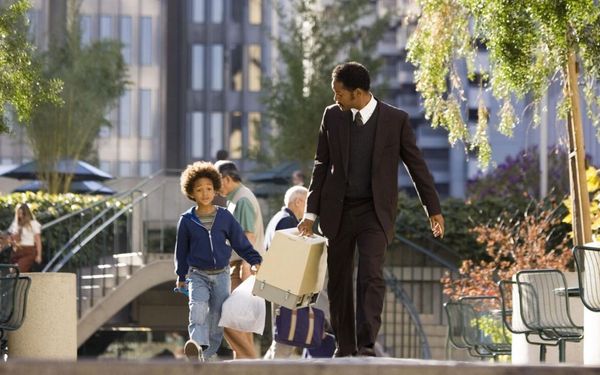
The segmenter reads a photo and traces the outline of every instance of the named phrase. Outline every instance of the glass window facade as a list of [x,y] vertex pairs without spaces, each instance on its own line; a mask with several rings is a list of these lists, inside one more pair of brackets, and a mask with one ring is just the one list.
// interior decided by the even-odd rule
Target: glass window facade
[[192,73],[191,71],[192,83],[192,89],[196,90],[200,90],[204,88],[204,46],[202,45],[196,44],[192,46],[192,58],[191,65]]
[[223,113],[219,112],[211,112],[210,135],[210,157],[214,157],[219,149],[223,149],[223,140],[224,118]]
[[[214,23],[222,23],[223,21],[224,5],[224,1],[222,0],[213,0],[210,2],[211,6],[211,22]],[[234,3],[239,3],[240,1],[239,0],[235,0]],[[239,4],[234,4],[233,7],[239,6]]]
[[242,112],[232,112],[231,115],[229,139],[229,147],[230,157],[234,159],[240,159],[242,156],[242,118]]
[[111,16],[103,15],[99,17],[99,38],[102,39],[112,39],[113,37],[113,21]]
[[262,11],[261,6],[262,4],[262,0],[248,0],[249,8],[249,23],[254,25],[258,25],[262,23]]
[[262,70],[261,51],[261,46],[255,44],[248,46],[248,57],[249,61],[248,68],[248,87],[249,91],[261,91]]
[[223,90],[223,78],[224,60],[223,45],[216,44],[211,47],[211,86],[212,90],[220,91]]
[[152,174],[153,170],[153,163],[149,161],[141,161],[139,164],[139,175],[142,176],[149,176]]
[[139,36],[140,44],[140,65],[152,65],[152,18],[144,16],[140,18],[140,38]]
[[257,151],[260,149],[260,140],[261,116],[261,112],[249,112],[248,115],[248,150]]
[[87,45],[91,44],[92,38],[91,27],[92,17],[88,15],[81,15],[80,18],[80,33],[82,45]]
[[204,23],[205,21],[205,7],[206,5],[205,0],[193,0],[192,3],[192,21],[196,23]]
[[129,16],[121,16],[120,21],[120,40],[122,44],[122,53],[124,60],[126,64],[132,64],[132,18]]
[[204,158],[204,116],[203,112],[193,112],[191,119],[191,154],[192,158]]
[[153,135],[153,127],[152,120],[153,116],[152,105],[152,94],[151,90],[147,89],[139,89],[139,132],[140,137],[145,138],[151,138]]
[[125,90],[124,94],[120,97],[119,114],[119,135],[122,137],[129,137],[131,134],[131,90]]
[[119,176],[124,177],[128,177],[132,176],[132,163],[128,161],[120,161],[118,165],[119,165]]
[[231,89],[234,91],[242,91],[243,87],[243,44],[238,44],[231,50]]

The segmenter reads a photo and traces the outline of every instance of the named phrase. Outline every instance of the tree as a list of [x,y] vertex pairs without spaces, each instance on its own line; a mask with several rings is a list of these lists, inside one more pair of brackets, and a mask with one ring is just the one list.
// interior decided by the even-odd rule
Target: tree
[[275,160],[298,160],[305,166],[314,158],[317,137],[323,109],[332,103],[331,72],[336,65],[347,60],[359,61],[370,69],[371,76],[375,77],[376,73],[382,62],[374,56],[375,47],[388,26],[388,17],[377,18],[371,0],[352,0],[331,2],[326,8],[318,9],[316,0],[294,0],[288,3],[290,11],[286,12],[284,7],[278,7],[280,31],[274,42],[279,58],[279,65],[272,81],[266,82],[264,100],[266,112],[274,127],[274,132],[270,140]]
[[44,75],[49,78],[59,78],[65,83],[62,95],[64,106],[42,105],[34,113],[32,124],[27,129],[27,136],[39,166],[39,178],[47,183],[48,193],[64,193],[68,191],[72,176],[56,174],[52,167],[61,159],[81,160],[91,157],[94,150],[93,143],[97,136],[102,125],[110,125],[105,116],[123,93],[126,85],[126,67],[120,51],[120,42],[104,40],[94,42],[89,45],[82,45],[78,25],[78,15],[75,9],[70,17],[75,20],[68,23],[67,33],[64,42],[53,46],[41,58],[44,68]]
[[28,123],[33,110],[43,103],[48,102],[58,103],[61,86],[60,80],[55,79],[45,80],[40,73],[40,66],[34,62],[34,46],[27,41],[27,22],[26,13],[30,6],[28,1],[23,0],[0,2],[0,9],[0,133],[8,132],[7,121],[10,112],[16,114],[16,120],[21,123]]
[[502,280],[510,280],[515,273],[523,269],[540,268],[550,268],[567,271],[571,256],[568,244],[569,238],[557,232],[561,221],[562,213],[557,204],[553,203],[546,207],[537,205],[527,212],[517,217],[500,220],[490,225],[480,225],[470,230],[477,235],[477,241],[485,245],[488,258],[480,261],[464,260],[459,270],[459,278],[452,279],[448,273],[443,277],[444,293],[454,299],[464,296],[498,295],[497,281]]
[[[514,157],[508,156],[503,163],[499,164],[497,168],[484,175],[479,175],[468,183],[468,196],[470,200],[478,200],[487,197],[500,197],[504,199],[521,196],[525,199],[541,199],[539,186],[540,176],[540,160],[538,147],[530,147]],[[568,156],[564,148],[555,146],[548,150],[548,176],[549,184],[552,188],[551,194],[561,200],[568,194],[569,186],[567,171],[567,164]]]
[[574,219],[575,244],[591,241],[589,218],[589,200],[585,182],[584,155],[579,104],[578,74],[576,64],[578,55],[580,72],[585,83],[584,93],[588,104],[588,114],[596,125],[600,120],[597,110],[600,98],[595,94],[600,60],[600,9],[594,0],[542,0],[520,1],[492,0],[421,0],[422,11],[417,28],[409,44],[409,58],[417,67],[415,74],[417,89],[423,96],[426,117],[431,120],[433,127],[444,126],[449,132],[449,141],[453,144],[458,140],[465,141],[469,149],[477,151],[481,163],[487,166],[491,152],[488,140],[488,112],[480,99],[478,122],[474,133],[470,134],[461,113],[461,105],[464,100],[462,83],[458,72],[460,59],[464,59],[470,74],[475,72],[474,59],[478,45],[483,44],[489,52],[489,88],[482,86],[480,91],[490,90],[501,103],[498,127],[501,133],[510,136],[517,122],[512,100],[531,97],[535,107],[539,107],[541,98],[553,81],[558,81],[565,88],[560,113],[567,120],[569,139],[569,167],[571,183],[571,195],[575,212]]

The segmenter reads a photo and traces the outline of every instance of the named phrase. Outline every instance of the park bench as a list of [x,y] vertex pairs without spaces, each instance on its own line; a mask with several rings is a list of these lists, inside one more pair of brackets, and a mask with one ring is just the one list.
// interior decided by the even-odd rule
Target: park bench
[[24,320],[27,301],[27,297],[31,281],[29,277],[20,275],[17,267],[13,265],[0,264],[0,356],[2,361],[6,361],[8,357],[8,341],[7,337],[8,331],[13,331],[21,327]]

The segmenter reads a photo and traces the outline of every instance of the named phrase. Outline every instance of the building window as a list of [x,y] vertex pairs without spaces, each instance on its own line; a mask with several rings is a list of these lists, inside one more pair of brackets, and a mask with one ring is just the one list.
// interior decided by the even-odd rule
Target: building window
[[152,18],[144,16],[140,20],[140,65],[152,65]]
[[140,137],[145,138],[150,138],[153,136],[152,115],[152,99],[151,90],[147,89],[140,89],[139,94],[139,133]]
[[223,90],[223,69],[224,61],[223,46],[218,44],[212,46],[211,51],[212,62],[211,67],[211,86],[212,90],[220,91]]
[[[211,3],[212,7],[211,8],[211,19],[212,23],[222,23],[223,19],[224,6],[223,5],[223,0],[215,0],[211,1]],[[235,4],[233,7],[236,8]]]
[[248,115],[248,151],[258,151],[260,148],[260,140],[261,116],[261,112],[250,112]]
[[100,127],[99,132],[99,137],[102,138],[109,138],[111,134],[111,131],[110,126],[104,125]]
[[205,21],[205,0],[193,0],[192,3],[192,21],[196,23],[204,23]]
[[231,9],[231,17],[233,22],[238,24],[242,23],[243,18],[244,4],[242,1],[238,2],[237,6],[232,6]]
[[110,161],[102,160],[100,161],[99,162],[99,169],[110,174],[112,173],[111,167],[111,163]]
[[231,122],[229,138],[229,143],[230,157],[234,159],[241,159],[242,155],[242,112],[233,112],[231,115]]
[[119,176],[124,177],[128,177],[132,176],[132,163],[128,161],[123,161],[119,162]]
[[131,64],[132,58],[132,50],[131,46],[132,42],[132,18],[129,16],[121,16],[120,21],[120,40],[122,44],[122,53],[124,60],[126,64]]
[[99,17],[99,38],[102,39],[113,39],[112,21],[112,17],[104,15]]
[[191,154],[192,158],[200,158],[204,157],[204,116],[203,112],[193,112],[191,122]]
[[124,94],[120,97],[119,116],[119,135],[122,137],[129,137],[131,133],[131,90],[125,90]]
[[261,45],[249,45],[248,48],[249,67],[248,76],[248,87],[249,91],[261,91],[261,81],[262,77],[261,70]]
[[217,112],[211,113],[210,134],[210,155],[215,156],[218,150],[223,149],[223,140],[224,118],[223,113]]
[[191,64],[192,70],[191,74],[192,78],[192,90],[200,90],[204,88],[204,45],[195,44],[192,48],[192,60]]
[[31,9],[27,11],[28,27],[28,36],[30,40],[34,40],[36,39],[38,24],[39,26],[39,16],[40,12],[36,10],[32,9]]
[[151,175],[153,171],[152,162],[148,161],[141,161],[139,164],[139,175],[142,176],[149,176]]
[[86,15],[84,16],[80,16],[80,33],[81,41],[82,45],[90,45],[92,37],[91,36],[91,16]]
[[239,44],[233,48],[231,55],[231,89],[235,91],[242,91],[243,87],[243,45]]
[[260,0],[249,0],[249,23],[251,24],[258,25],[262,23],[262,12],[261,5],[262,1]]

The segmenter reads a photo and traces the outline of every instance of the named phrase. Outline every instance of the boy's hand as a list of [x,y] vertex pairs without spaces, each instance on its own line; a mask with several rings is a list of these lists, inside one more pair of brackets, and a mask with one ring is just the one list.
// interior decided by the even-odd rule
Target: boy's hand
[[445,229],[444,226],[444,219],[442,215],[441,214],[437,214],[430,217],[430,223],[432,232],[435,238],[436,237],[443,238]]
[[259,264],[254,264],[256,265],[251,266],[250,270],[252,275],[256,275],[258,271],[259,270],[261,265]]

